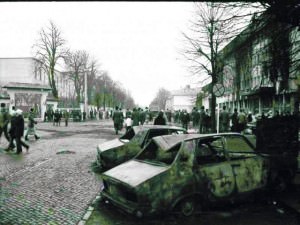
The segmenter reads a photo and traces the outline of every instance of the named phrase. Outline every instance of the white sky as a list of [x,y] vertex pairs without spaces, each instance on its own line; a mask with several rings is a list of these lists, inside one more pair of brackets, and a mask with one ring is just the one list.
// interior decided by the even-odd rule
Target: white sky
[[130,91],[136,103],[142,106],[147,106],[154,98],[159,88],[163,87],[170,91],[183,87],[191,82],[191,77],[179,51],[183,45],[183,38],[181,33],[187,30],[188,22],[193,14],[193,2],[187,2],[0,2],[0,57],[28,57],[33,56],[32,47],[38,37],[40,29],[49,25],[49,20],[53,21],[62,32],[62,36],[67,40],[67,46],[74,50],[85,50],[101,64],[100,69],[108,71],[113,80],[122,82],[124,88]]

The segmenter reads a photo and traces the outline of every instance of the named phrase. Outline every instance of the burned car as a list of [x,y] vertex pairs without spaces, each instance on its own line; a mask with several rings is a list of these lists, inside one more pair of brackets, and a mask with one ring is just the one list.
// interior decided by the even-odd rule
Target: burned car
[[256,191],[262,190],[267,187],[268,182],[270,175],[270,159],[255,150],[255,147],[251,144],[247,138],[240,134],[234,133],[223,133],[221,134],[209,134],[205,135],[197,134],[168,135],[153,138],[149,143],[135,158],[105,172],[101,176],[103,180],[103,189],[101,193],[102,199],[107,201],[127,212],[135,215],[139,217],[164,212],[179,212],[186,216],[192,215],[197,205],[201,208],[210,204],[233,200],[250,194]]
[[172,134],[182,134],[187,133],[185,129],[181,127],[164,125],[144,125],[142,126],[134,126],[130,129],[122,136],[118,138],[102,143],[97,146],[97,158],[96,163],[98,170],[102,172],[106,170],[116,166],[132,158],[142,150],[144,146],[148,143],[151,138],[158,136]]

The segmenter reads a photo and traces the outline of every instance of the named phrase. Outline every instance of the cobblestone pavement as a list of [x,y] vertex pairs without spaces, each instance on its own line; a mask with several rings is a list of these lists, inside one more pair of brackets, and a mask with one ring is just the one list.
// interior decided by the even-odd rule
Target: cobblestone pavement
[[3,150],[8,144],[4,137],[1,138],[0,149],[0,224],[10,225],[37,224],[47,224],[51,225],[58,224],[76,224],[84,214],[87,207],[95,197],[100,190],[101,182],[99,178],[91,171],[90,166],[95,159],[96,155],[96,146],[100,143],[115,137],[113,127],[111,120],[104,121],[94,121],[79,123],[70,123],[67,128],[62,123],[60,127],[55,127],[50,123],[38,123],[37,128],[38,133],[42,138],[36,142],[32,136],[29,141],[30,147],[28,154],[24,149],[22,154],[18,155],[7,153]]

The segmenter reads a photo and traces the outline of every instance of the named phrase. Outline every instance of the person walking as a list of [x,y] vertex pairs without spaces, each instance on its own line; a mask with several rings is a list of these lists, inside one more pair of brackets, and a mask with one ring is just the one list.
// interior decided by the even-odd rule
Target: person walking
[[99,109],[99,120],[102,120],[103,118],[103,111]]
[[64,112],[65,125],[67,128],[69,119],[70,114],[69,116],[69,111],[67,110],[65,111]]
[[199,133],[201,134],[205,133],[206,127],[206,115],[204,106],[201,106],[200,110],[199,121]]
[[31,108],[29,114],[28,121],[28,125],[27,130],[25,136],[25,140],[28,141],[28,135],[34,135],[34,136],[36,140],[40,139],[40,138],[36,133],[35,124],[37,124],[37,121],[34,120],[35,116],[34,114],[34,110],[35,109]]
[[123,114],[119,109],[117,105],[115,108],[115,112],[114,110],[112,118],[114,123],[115,133],[118,134],[118,131],[122,129],[123,123]]
[[146,117],[146,113],[142,110],[144,109],[140,109],[139,118],[139,124],[143,125],[145,123]]
[[87,112],[83,111],[83,121],[87,120],[86,119],[86,113]]
[[189,114],[185,108],[182,112],[181,121],[183,129],[184,127],[187,131],[188,129],[188,125],[190,121],[190,117]]
[[131,115],[128,115],[125,120],[125,124],[126,132],[132,127],[132,122]]
[[199,124],[200,114],[196,107],[194,107],[191,114],[193,124],[193,128],[198,127]]
[[154,125],[166,125],[167,124],[166,119],[164,116],[164,114],[161,110],[158,115],[155,119],[154,121]]
[[238,132],[243,133],[244,129],[246,128],[247,120],[246,114],[245,114],[243,109],[240,109],[240,113],[238,115]]
[[231,131],[234,132],[238,132],[238,112],[236,108],[235,107],[234,112],[231,116],[231,120],[232,124]]
[[229,124],[230,120],[228,111],[226,110],[226,106],[223,106],[223,109],[219,116],[219,124],[220,132],[227,132],[229,128]]
[[62,112],[60,109],[58,115],[59,115],[58,118],[58,125],[60,126],[62,115],[63,117]]
[[8,132],[9,134],[9,144],[7,148],[4,150],[8,152],[8,151],[12,151],[15,147],[15,146],[14,142],[15,138],[13,134],[14,133],[12,123],[13,125],[15,120],[16,114],[15,106],[12,106],[12,108],[9,115],[9,119],[10,127]]
[[4,135],[8,142],[9,142],[10,137],[9,136],[8,131],[9,115],[5,107],[5,103],[1,103],[0,114],[0,139],[2,135],[3,132],[4,134]]
[[17,109],[15,112],[15,114],[14,118],[11,122],[11,133],[10,131],[11,136],[15,139],[17,149],[16,154],[20,154],[22,151],[22,146],[25,146],[27,153],[29,149],[29,145],[28,145],[24,142],[23,142],[21,138],[23,137],[24,131],[24,122],[23,113],[21,109]]
[[138,126],[139,124],[139,113],[136,108],[133,108],[132,117],[133,122],[132,126]]

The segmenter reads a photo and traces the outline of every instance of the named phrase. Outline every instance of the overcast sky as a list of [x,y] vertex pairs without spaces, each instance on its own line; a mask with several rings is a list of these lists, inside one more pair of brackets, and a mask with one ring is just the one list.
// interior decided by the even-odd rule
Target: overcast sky
[[107,70],[112,79],[122,83],[124,87],[130,91],[136,103],[142,106],[148,106],[161,86],[168,90],[176,90],[190,83],[192,79],[179,52],[183,45],[181,32],[185,31],[192,16],[193,2],[0,2],[0,57],[33,57],[32,46],[38,38],[38,33],[42,27],[48,26],[51,19],[62,31],[62,35],[67,41],[67,45],[73,50],[85,50],[91,55],[96,58],[101,65],[101,70]]

